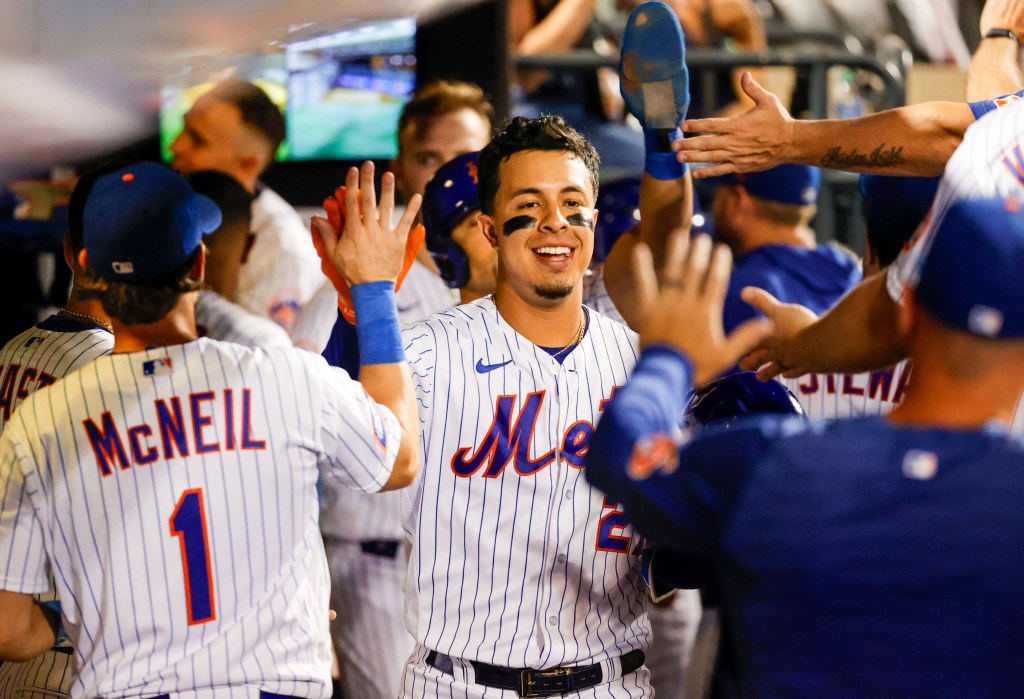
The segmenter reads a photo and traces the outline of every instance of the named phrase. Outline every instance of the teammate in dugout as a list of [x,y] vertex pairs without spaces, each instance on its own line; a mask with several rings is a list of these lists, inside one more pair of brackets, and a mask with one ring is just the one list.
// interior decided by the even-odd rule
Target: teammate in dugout
[[229,78],[214,85],[211,90],[198,98],[184,117],[183,129],[170,146],[172,168],[186,174],[207,169],[216,169],[231,175],[253,194],[252,225],[254,241],[243,265],[231,300],[252,313],[266,317],[289,331],[298,312],[324,281],[316,255],[307,244],[308,234],[300,216],[285,200],[259,180],[260,175],[273,164],[276,151],[285,137],[285,121],[281,111],[257,85],[235,78]]
[[[15,410],[30,395],[55,383],[58,379],[79,369],[99,357],[110,353],[114,343],[112,328],[100,301],[83,295],[83,270],[79,267],[78,256],[83,247],[82,217],[87,195],[98,178],[118,169],[120,165],[110,165],[83,175],[75,185],[68,207],[68,232],[64,240],[64,261],[72,271],[72,286],[68,301],[61,310],[8,341],[0,350],[0,436],[10,421]],[[27,695],[67,696],[73,678],[72,645],[65,639],[31,661],[0,663],[0,699],[20,699]],[[47,591],[35,596],[40,602],[54,602],[58,599],[52,576]]]
[[[680,235],[662,274],[662,288],[642,334],[643,354],[628,384],[620,390],[594,433],[586,469],[588,480],[622,502],[635,525],[653,544],[705,558],[716,572],[744,691],[751,696],[832,697],[891,696],[1016,697],[1024,680],[1020,581],[1024,573],[1024,446],[1006,432],[1006,423],[1024,386],[1024,283],[1024,220],[1019,199],[993,197],[955,201],[937,228],[914,290],[899,309],[916,374],[913,389],[888,417],[834,421],[807,426],[787,420],[756,418],[725,431],[708,431],[690,440],[677,433],[675,416],[690,388],[722,354],[721,302],[728,277],[728,260],[718,256],[709,266],[710,242],[697,241],[684,263],[686,240]],[[650,257],[645,262],[648,296],[656,292]]]
[[[418,198],[394,229],[391,224],[394,180],[385,175],[378,217],[371,178],[363,185],[365,217],[348,221],[342,238],[326,236],[332,259],[351,284],[361,322],[364,355],[361,385],[310,353],[287,347],[262,351],[196,337],[193,293],[202,280],[205,258],[201,237],[218,226],[221,216],[210,200],[195,193],[181,177],[154,164],[139,164],[99,177],[89,193],[83,211],[84,248],[77,259],[87,277],[85,287],[99,297],[114,329],[114,351],[25,399],[6,427],[0,447],[0,659],[21,661],[43,652],[67,631],[77,656],[72,698],[121,695],[330,697],[329,580],[317,519],[318,465],[346,486],[369,492],[410,484],[419,462],[415,400],[398,333],[393,288]],[[38,604],[31,595],[45,590],[48,572],[53,571],[62,607]]]
[[[334,486],[328,481],[322,489],[321,529],[330,566],[332,586],[332,606],[340,615],[331,630],[342,674],[341,686],[346,696],[364,699],[393,699],[398,693],[402,671],[415,645],[405,625],[401,605],[409,556],[401,521],[401,493],[369,495]],[[491,135],[492,108],[478,86],[458,81],[436,81],[420,86],[403,109],[398,127],[398,155],[393,162],[397,190],[408,200],[421,193],[429,177],[447,158],[483,147]],[[412,265],[395,297],[401,324],[418,321],[450,308],[457,299],[439,277],[419,260]],[[324,340],[314,343],[319,353],[329,343],[332,349],[324,354],[330,363],[345,368],[353,376],[358,376],[359,334],[338,312],[337,291],[328,283],[328,313],[318,320],[303,313],[297,321],[299,328],[308,322]]]
[[507,696],[579,695],[591,687],[598,697],[651,696],[642,654],[649,641],[637,554],[639,543],[617,505],[584,484],[580,470],[593,427],[616,386],[624,381],[635,359],[634,336],[621,325],[583,307],[581,282],[592,253],[598,161],[592,147],[556,117],[512,120],[479,154],[481,227],[499,256],[496,293],[405,329],[423,425],[425,464],[409,498],[406,522],[413,544],[406,606],[407,621],[419,644],[405,674],[401,696],[483,696],[501,688]]

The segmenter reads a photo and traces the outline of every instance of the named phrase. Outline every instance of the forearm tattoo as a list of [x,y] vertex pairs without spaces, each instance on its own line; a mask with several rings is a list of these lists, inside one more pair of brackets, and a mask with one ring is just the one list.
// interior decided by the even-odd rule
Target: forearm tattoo
[[831,148],[821,160],[820,165],[825,168],[844,169],[854,167],[881,168],[893,167],[906,162],[902,156],[903,146],[892,146],[886,149],[886,144],[882,143],[869,154],[861,153],[855,148],[848,152],[844,152],[839,146]]

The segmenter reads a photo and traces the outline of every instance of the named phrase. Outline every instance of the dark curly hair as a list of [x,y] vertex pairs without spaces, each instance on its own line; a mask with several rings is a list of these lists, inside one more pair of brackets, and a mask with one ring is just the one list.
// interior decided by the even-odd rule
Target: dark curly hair
[[587,139],[566,123],[562,117],[547,115],[537,118],[516,117],[505,123],[501,129],[480,152],[478,166],[479,192],[482,213],[493,216],[495,198],[499,185],[499,168],[501,163],[518,153],[531,150],[567,152],[582,161],[589,172],[594,195],[596,201],[599,185],[599,155]]

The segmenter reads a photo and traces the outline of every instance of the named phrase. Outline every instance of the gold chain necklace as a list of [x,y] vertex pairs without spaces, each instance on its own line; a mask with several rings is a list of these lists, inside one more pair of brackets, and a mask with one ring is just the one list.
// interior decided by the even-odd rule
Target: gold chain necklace
[[58,311],[58,315],[76,320],[93,324],[104,328],[109,332],[113,332],[112,326],[108,323],[96,317],[90,315],[77,313],[63,308]]
[[586,324],[586,316],[585,312],[581,307],[581,315],[579,327],[573,339],[564,347],[557,352],[551,355],[553,359],[556,359],[566,352],[572,347],[579,344],[582,340],[584,335]]

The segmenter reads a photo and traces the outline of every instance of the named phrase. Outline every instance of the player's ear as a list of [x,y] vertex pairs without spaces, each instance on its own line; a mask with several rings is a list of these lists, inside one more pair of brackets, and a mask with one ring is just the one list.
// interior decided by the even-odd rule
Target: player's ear
[[78,267],[84,270],[88,268],[88,258],[87,251],[83,248],[78,254]]
[[237,155],[236,160],[236,165],[238,173],[236,177],[240,182],[252,182],[256,180],[263,170],[263,159],[253,151],[247,151]]
[[207,250],[205,243],[200,243],[199,249],[194,263],[189,273],[189,277],[195,280],[202,282],[205,277],[206,256]]
[[498,249],[498,236],[495,219],[487,214],[480,213],[477,217],[477,221],[483,234],[493,248]]
[[63,255],[66,265],[73,271],[75,271],[77,266],[76,256],[74,252],[73,245],[70,234],[66,234],[63,239]]

